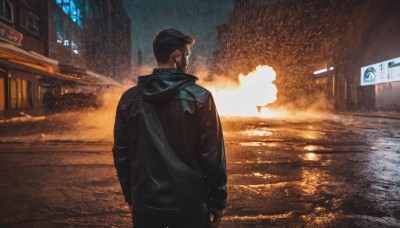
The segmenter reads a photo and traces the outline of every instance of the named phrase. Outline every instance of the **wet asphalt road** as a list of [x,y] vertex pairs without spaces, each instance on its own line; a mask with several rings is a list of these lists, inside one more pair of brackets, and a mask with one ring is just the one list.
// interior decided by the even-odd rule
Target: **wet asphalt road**
[[[228,170],[228,204],[222,227],[266,227],[270,226],[325,227],[400,227],[400,120],[344,116],[329,116],[324,119],[294,119],[290,120],[247,118],[236,119],[230,118],[223,118]],[[88,139],[82,140],[63,137],[71,133],[73,119],[68,125],[56,118],[32,123],[0,124],[0,227],[130,227],[131,221],[127,207],[124,202],[113,164],[110,140]]]

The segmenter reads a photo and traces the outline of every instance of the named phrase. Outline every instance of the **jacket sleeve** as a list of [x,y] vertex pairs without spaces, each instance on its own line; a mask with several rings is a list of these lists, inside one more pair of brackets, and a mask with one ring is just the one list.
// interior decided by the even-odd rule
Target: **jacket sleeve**
[[207,185],[209,195],[208,196],[208,206],[211,208],[215,208],[221,210],[226,207],[227,191],[227,183],[226,160],[223,134],[220,121],[212,95],[209,93],[205,103],[200,108],[198,130],[199,128],[199,152],[200,164],[205,174],[205,181]]
[[121,110],[121,101],[120,101],[117,108],[114,127],[114,144],[112,149],[114,161],[114,163],[125,200],[128,204],[132,204],[130,185],[130,173],[129,154],[127,141],[126,128],[126,121],[124,116]]

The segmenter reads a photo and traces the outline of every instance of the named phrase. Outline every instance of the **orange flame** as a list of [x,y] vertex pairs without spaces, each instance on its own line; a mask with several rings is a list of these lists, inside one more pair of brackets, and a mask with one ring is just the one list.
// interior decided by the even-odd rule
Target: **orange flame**
[[276,74],[272,67],[259,65],[254,71],[246,75],[240,74],[238,77],[239,84],[232,86],[225,86],[222,90],[212,86],[206,86],[213,94],[219,114],[223,116],[250,116],[273,117],[282,116],[282,113],[277,113],[266,108],[265,106],[276,101],[277,99],[277,88],[273,82],[276,78]]

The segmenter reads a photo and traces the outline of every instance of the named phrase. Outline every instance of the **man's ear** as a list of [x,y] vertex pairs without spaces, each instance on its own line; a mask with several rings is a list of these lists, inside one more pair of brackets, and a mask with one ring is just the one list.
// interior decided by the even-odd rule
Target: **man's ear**
[[174,62],[178,62],[181,61],[182,56],[181,51],[177,50],[176,49],[173,53],[173,58]]

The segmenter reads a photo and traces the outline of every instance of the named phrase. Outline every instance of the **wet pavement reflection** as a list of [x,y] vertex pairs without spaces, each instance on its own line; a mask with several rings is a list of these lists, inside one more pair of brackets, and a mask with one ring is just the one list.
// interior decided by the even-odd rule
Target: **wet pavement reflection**
[[[342,116],[332,116],[328,119],[298,119],[290,120],[251,118],[222,118],[226,144],[229,193],[227,211],[221,227],[309,226],[314,227],[393,227],[400,226],[400,134],[400,121],[386,119]],[[0,134],[1,208],[0,225],[10,227],[37,227],[63,226],[130,227],[130,220],[128,209],[124,203],[112,161],[110,138],[94,138],[90,140],[72,140],[66,136],[71,129],[55,129],[46,133],[46,137],[40,137],[43,128],[49,123],[41,122],[35,124],[37,130],[23,131],[23,124],[4,126]]]
[[[398,167],[400,163],[400,121],[364,118],[337,117],[330,120],[304,120],[300,121],[270,120],[226,120],[224,127],[227,127],[227,146],[229,166],[230,199],[232,216],[227,218],[229,224],[243,226],[324,226],[346,227],[350,226],[363,227],[385,227],[400,226],[400,179]],[[258,134],[242,134],[250,131]]]

